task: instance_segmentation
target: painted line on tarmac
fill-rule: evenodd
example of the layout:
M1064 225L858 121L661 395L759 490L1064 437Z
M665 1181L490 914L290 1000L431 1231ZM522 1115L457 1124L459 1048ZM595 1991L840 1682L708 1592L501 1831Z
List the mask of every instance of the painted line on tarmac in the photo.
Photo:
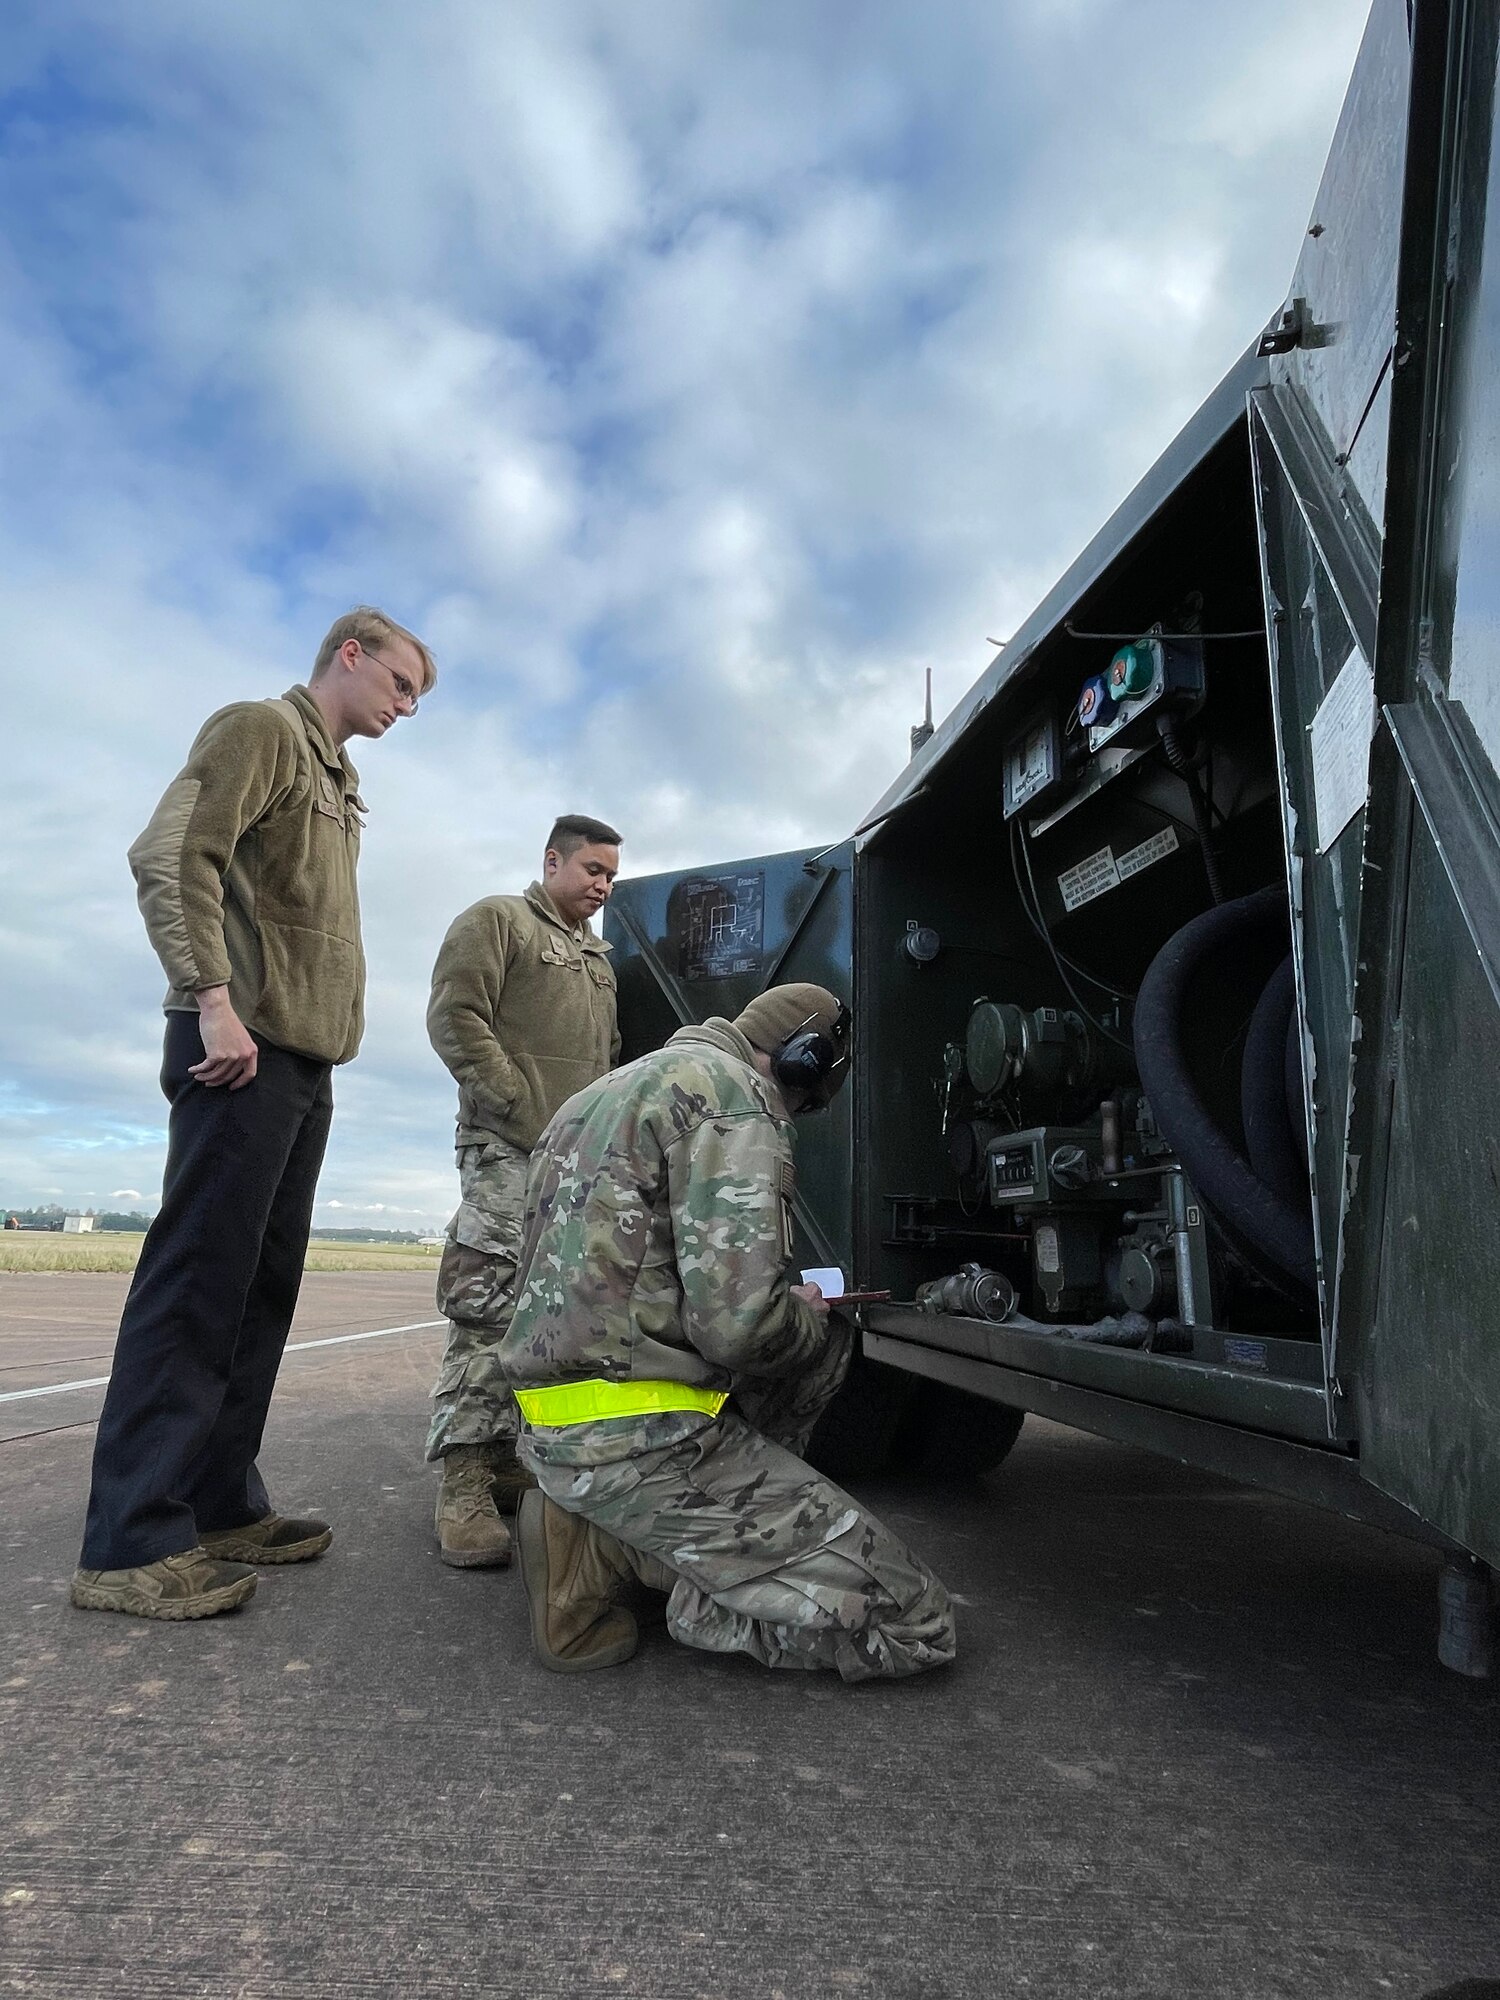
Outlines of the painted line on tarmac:
M441 1319L287 1344L285 1352L291 1353L419 1330L429 1330L447 1323ZM0 1404L108 1386L109 1376L77 1380L16 1391L0 1392Z

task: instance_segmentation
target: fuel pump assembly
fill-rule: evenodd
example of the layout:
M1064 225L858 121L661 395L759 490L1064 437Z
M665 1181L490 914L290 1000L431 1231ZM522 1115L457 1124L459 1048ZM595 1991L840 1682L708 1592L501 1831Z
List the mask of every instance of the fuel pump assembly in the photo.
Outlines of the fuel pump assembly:
M1079 1322L1130 1314L1168 1325L1168 1334L1211 1313L1212 1285L1202 1209L1151 1118L1129 1049L1074 1010L1031 1008L982 996L970 1008L963 1039L944 1050L943 1127L961 1212L974 1236L1005 1244L1021 1308L1034 1318ZM923 1219L909 1202L897 1204L896 1226L923 1230Z
M1195 1091L1184 1052L1183 1011L1190 977L1207 954L1250 946L1273 957L1287 919L1274 891L1214 908L1169 937L1149 968L1127 1027L1114 1028L1075 1009L1025 1006L983 994L971 1002L962 1036L944 1048L940 1084L942 1134L955 1191L947 1199L892 1198L891 1242L964 1245L1013 1287L1012 1316L1068 1329L1072 1337L1179 1351L1227 1325L1294 1325L1309 1296L1310 1222L1298 1195L1293 1129L1302 1113L1288 1083L1289 985L1283 963L1271 974L1250 970L1251 1031L1232 1056L1240 1067L1242 1124L1225 1132ZM984 1313L973 1311L974 1288L955 1279L924 1285L924 1309L996 1318L992 1295Z

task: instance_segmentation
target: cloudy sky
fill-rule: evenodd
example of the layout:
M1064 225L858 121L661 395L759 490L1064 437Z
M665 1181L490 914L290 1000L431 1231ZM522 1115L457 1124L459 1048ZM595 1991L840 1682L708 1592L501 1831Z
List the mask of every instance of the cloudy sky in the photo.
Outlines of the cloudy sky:
M453 1200L450 1088L421 1028L428 972L447 920L477 895L525 886L554 809L592 810L623 826L634 872L837 839L897 773L927 665L948 709L1252 337L1285 293L1367 9L1357 0L811 0L214 0L11 0L0 57L0 573L9 723L0 816L0 1204L154 1205L166 1137L158 1088L160 975L140 930L124 854L208 711L303 679L321 631L351 601L376 601L429 638L443 670L438 694L382 744L355 745L371 810L362 876L373 987L365 1052L343 1074L318 1220L420 1226L444 1220Z

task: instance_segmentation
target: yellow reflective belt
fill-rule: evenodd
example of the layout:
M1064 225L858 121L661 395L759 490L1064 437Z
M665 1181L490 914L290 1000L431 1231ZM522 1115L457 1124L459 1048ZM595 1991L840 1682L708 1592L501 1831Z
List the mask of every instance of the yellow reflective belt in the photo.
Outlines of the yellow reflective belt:
M594 1379L515 1391L516 1400L529 1425L557 1427L597 1420L661 1412L698 1411L716 1417L727 1398L728 1392L712 1391L666 1380L613 1381Z

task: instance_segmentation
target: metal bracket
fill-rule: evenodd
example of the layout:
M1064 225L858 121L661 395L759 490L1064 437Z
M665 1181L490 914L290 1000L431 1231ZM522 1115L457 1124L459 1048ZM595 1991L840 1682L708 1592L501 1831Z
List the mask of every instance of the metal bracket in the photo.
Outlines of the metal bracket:
M1261 358L1287 353L1297 348L1310 349L1325 347L1332 343L1334 328L1313 321L1306 298L1295 298L1268 326L1257 344L1256 353Z

